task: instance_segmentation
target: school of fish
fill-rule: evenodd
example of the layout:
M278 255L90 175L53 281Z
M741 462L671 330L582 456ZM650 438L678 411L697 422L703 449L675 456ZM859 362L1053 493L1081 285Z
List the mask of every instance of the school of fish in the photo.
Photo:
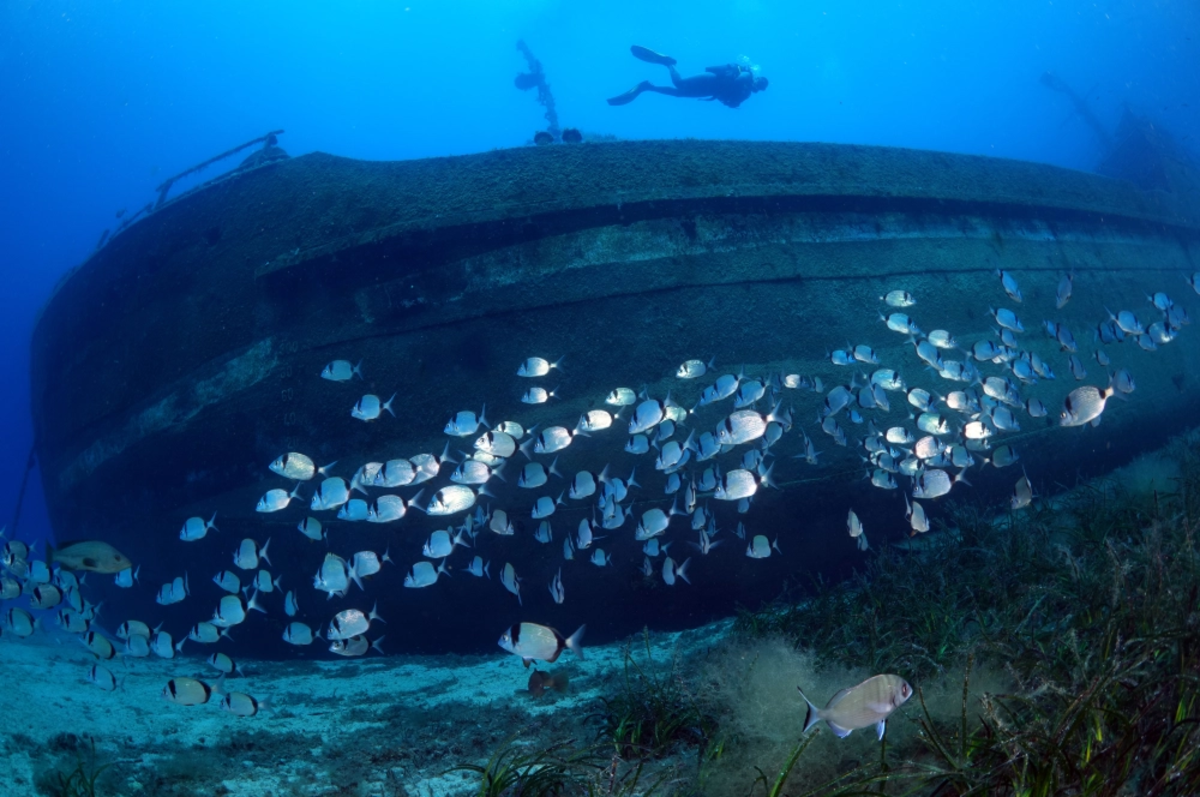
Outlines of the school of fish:
M96 657L85 678L106 691L120 687L108 666L116 656L174 658L187 641L212 648L255 612L267 612L261 595L283 591L284 643L301 646L327 643L330 653L351 658L382 649L381 618L374 607L318 610L328 599L345 599L398 558L404 569L403 588L448 590L452 570L499 583L522 613L525 600L567 603L570 579L586 579L588 568L633 568L673 589L694 584L698 561L723 555L765 560L785 549L791 528L752 534L752 504L760 489L778 488L776 443L790 435L798 452L787 468L821 468L833 458L815 442L825 437L873 488L904 494L895 525L911 536L931 530L927 506L967 484L971 468L1008 468L1021 458L1004 436L1020 432L1023 420L1051 418L1052 409L1027 393L1035 383L1067 382L1056 417L1060 427L1096 426L1112 400L1136 390L1131 371L1110 365L1118 355L1127 361L1172 343L1190 322L1187 310L1159 291L1136 310L1120 309L1085 325L1056 318L1027 325L1010 305L1024 306L1024 295L1013 273L997 271L991 329L936 329L935 311L916 318L924 302L899 286L880 297L879 326L863 337L899 336L909 354L886 363L868 342L826 351L831 373L845 372L845 380L791 373L715 375L715 359L687 359L677 368L678 394L695 396L689 403L620 385L596 400L607 406L539 428L515 419L489 424L486 406L452 411L443 430L452 442L474 449L454 460L449 440L440 454L392 452L354 468L320 465L301 452L284 452L266 467L282 481L264 491L255 508L260 513L294 512L298 532L313 541L329 542L328 521L394 524L417 512L449 523L399 552L313 550L310 591L297 576L272 574L268 539L219 540L218 516L186 518L178 533L182 545L226 545L232 567L212 576L220 597L198 609L182 609L175 633L128 618L110 632L98 622L99 607L81 596L82 573L112 574L118 589L137 585L140 569L105 542L81 540L39 557L17 539L4 542L0 600L28 597L31 611L13 605L3 613L3 633L20 638L32 635L48 616ZM808 727L822 719L840 735L883 721L912 691L900 676L882 675L837 695L824 710L809 703ZM217 682L179 676L164 685L162 699L182 706L218 702L236 716L255 716L266 701L223 687L240 669L228 654L216 651L205 659ZM502 632L498 646L529 664L556 661L565 649L582 659L583 624L569 636L533 622L517 622ZM518 534L561 549L561 563L550 582L531 591L504 548ZM396 415L396 399L367 394L346 402L350 418L377 425ZM191 576L186 572L156 587L157 603L193 605ZM566 362L531 355L513 370L517 380L544 380ZM609 457L573 473L558 466L564 451L601 450L606 438ZM362 377L362 361L333 360L319 374L329 382L349 384ZM868 536L853 506L846 507L847 544L866 552ZM1075 276L1060 277L1049 316L1062 312L1074 294ZM519 401L539 405L559 399L559 387L527 386ZM1036 495L1024 474L1012 486L1011 508L1024 508ZM529 691L540 694L555 683L551 675L535 670ZM1029 348L1028 338L1046 335L1051 343ZM1200 295L1200 272L1186 281ZM316 627L296 617L326 616ZM1088 380L1088 366L1104 376Z

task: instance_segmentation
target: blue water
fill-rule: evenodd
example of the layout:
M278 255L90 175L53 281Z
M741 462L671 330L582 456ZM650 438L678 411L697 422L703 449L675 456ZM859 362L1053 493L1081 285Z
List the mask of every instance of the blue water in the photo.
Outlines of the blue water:
M1191 2L805 3L733 2L608 3L502 2L316 4L278 3L8 2L0 11L0 217L2 360L6 378L0 401L4 454L0 460L0 523L11 517L32 435L28 418L28 341L35 317L57 279L87 256L120 209L130 213L152 200L160 181L225 149L279 127L287 131L280 142L292 156L318 150L362 159L410 159L524 145L544 123L533 94L514 89L513 77L526 66L514 43L523 38L544 65L563 125L626 138L690 137L819 141L907 146L1032 160L1089 170L1100 154L1093 135L1061 95L1046 90L1037 80L1048 69L1083 94L1102 123L1114 127L1123 104L1154 119L1189 148L1200 125L1196 91L1200 65L1200 8ZM672 54L685 74L746 56L772 83L734 111L714 103L647 95L616 109L603 101L645 78L664 82L663 69L632 59L627 48L635 42ZM22 537L49 534L37 477L25 502Z

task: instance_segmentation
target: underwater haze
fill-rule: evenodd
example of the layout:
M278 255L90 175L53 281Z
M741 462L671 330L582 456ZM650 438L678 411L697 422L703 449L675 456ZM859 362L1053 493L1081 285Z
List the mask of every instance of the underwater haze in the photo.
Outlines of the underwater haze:
M5 3L0 9L0 269L4 269L0 575L0 671L8 674L5 790L12 794L685 795L1082 791L1105 781L1164 795L1200 790L1197 565L1200 264L1200 6L1184 2L701 3Z

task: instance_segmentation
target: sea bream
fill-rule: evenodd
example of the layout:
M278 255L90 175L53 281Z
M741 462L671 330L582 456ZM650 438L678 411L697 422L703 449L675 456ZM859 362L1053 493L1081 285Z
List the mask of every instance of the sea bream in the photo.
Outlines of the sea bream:
M657 426L667 415L667 408L671 401L669 393L667 399L663 401L652 399L647 399L638 404L628 425L628 431L631 436L643 433Z
M1114 395L1116 389L1111 385L1103 390L1093 386L1085 386L1074 389L1065 399L1063 409L1060 415L1060 425L1064 427L1076 427L1088 424L1097 425L1104 410L1108 399Z
M693 408L692 413L696 409L729 397L735 394L744 375L744 371L739 371L738 375L727 374L718 378L715 383L704 389L697 405Z
M894 710L905 703L912 696L912 687L898 675L885 674L875 676L853 687L841 690L832 697L823 710L812 703L798 686L797 688L808 707L804 729L805 734L818 722L825 721L831 731L840 738L844 738L856 729L875 726L878 738L882 741L886 728L886 721Z
M186 706L200 705L208 702L213 693L212 687L202 681L192 678L178 677L170 680L163 689L161 694L163 699L174 704Z
M268 466L271 471L287 479L297 481L308 481L318 474L325 476L332 467L338 463L334 462L318 468L312 459L303 454L290 452L280 456Z
M761 485L776 487L770 476L773 466L761 474L743 469L735 469L726 472L716 487L713 497L718 500L729 501L741 500L753 496Z
M386 488L391 488L413 484L417 474L416 466L408 459L401 458L386 461L375 474L372 486Z
M480 426L488 426L485 416L486 404L484 404L478 415L468 410L460 411L445 424L444 432L448 435L459 437L466 437L474 434Z
M233 554L233 561L236 567L243 570L257 570L261 559L270 565L268 553L270 538L262 545L261 550L252 538L244 538Z
M215 525L216 512L214 512L210 520L206 522L202 517L193 517L189 518L184 522L179 535L181 540L188 541L193 541L201 539L206 536L208 531L219 531Z
M666 556L663 563L661 572L664 582L669 586L674 586L676 582L677 577L690 585L690 580L687 575L687 569L690 562L690 558L686 559L683 563L677 566L675 562L670 556Z
M772 549L779 553L778 538L773 541L769 541L766 535L755 535L748 544L745 553L748 558L761 559L770 558ZM702 549L703 554L708 552Z
M522 403L533 405L546 403L551 398L557 395L557 387L552 390L547 390L543 387L530 387L520 398Z
M349 609L339 612L330 622L326 634L326 639L331 641L338 640L345 640L351 637L365 634L368 630L372 621L386 622L377 613L377 603L369 613L365 614L357 609Z
M474 448L503 458L509 458L516 452L518 447L515 438L506 433L492 430L480 436L474 443Z
M92 540L74 542L65 542L58 548L47 545L46 567L56 564L65 569L91 571L106 574L116 574L133 566L129 559L107 542Z
M364 394L351 410L351 416L362 421L370 421L378 419L384 410L396 418L391 406L397 394L393 393L387 402L382 402L378 396L373 394Z
M436 583L440 575L449 573L444 559L436 568L431 562L422 560L415 563L404 579L404 587L409 588L422 588L430 586Z
M569 649L580 661L584 660L582 640L587 625L582 625L569 637L564 638L558 631L551 627L527 622L515 624L504 632L498 640L498 645L503 649L521 658L526 667L536 661L555 662L564 650Z
M1056 309L1062 309L1069 301L1072 295L1073 287L1073 274L1068 273L1063 275L1058 284L1056 292Z
M501 472L503 468L503 460L498 467L493 468L483 462L472 459L468 459L460 463L450 477L451 481L458 484L471 485L482 485L494 477L504 481Z
M320 375L323 378L330 381L339 382L349 381L356 376L360 379L362 379L361 367L362 359L356 364L352 364L347 360L339 360L332 361L325 366Z
M677 368L676 377L683 379L694 379L702 376L714 366L715 358L709 360L707 364L703 360L694 359L685 361Z
M357 657L365 655L372 648L381 654L385 653L380 645L385 637L381 636L369 644L364 634L344 640L334 640L328 648L330 652L347 657Z
M287 507L292 500L299 498L300 483L298 482L292 493L280 488L275 488L268 491L258 500L256 511L262 513L271 513L279 511ZM181 538L186 540L199 539L199 537L187 537L183 536L188 530L186 524L181 533Z
M516 372L517 376L530 378L541 377L548 374L550 370L558 368L564 358L562 357L552 363L540 357L530 357L521 363Z
M610 392L605 400L607 404L615 406L632 406L637 400L637 393L630 388L620 387Z
M896 289L889 292L880 299L889 306L899 308L906 308L915 305L916 301L912 294L905 290Z
M534 461L528 462L518 475L517 486L532 490L547 484L550 474L562 478L562 474L556 470L557 457L547 469L542 463Z
M410 501L406 502L402 497L395 495L379 495L374 502L368 505L366 519L370 523L387 523L396 521L404 517L408 508L417 502L423 494L423 490L417 493ZM308 518L309 523L320 523L312 518ZM319 524L315 530L319 535L320 531Z
M1014 301L1020 303L1022 302L1022 295L1015 277L1010 272L1002 270L998 270L994 273L1001 278L1002 286L1009 298Z
M1025 328L1014 312L1006 308L989 308L989 312L1000 327L1015 332L1024 332Z
M475 505L478 495L491 495L481 486L477 492L464 485L450 485L437 491L430 500L424 511L430 516L447 516L466 511Z
M310 511L321 511L338 509L350 499L350 485L346 480L340 477L330 477L325 479L314 493L310 502Z
M718 443L724 446L733 446L752 441L762 437L765 433L768 423L780 417L781 404L777 404L770 414L764 415L755 410L747 409L737 410L725 418L717 427L715 432Z
M348 566L345 560L333 553L327 553L323 562L313 579L313 587L327 593L327 598L332 598L334 594L344 595L348 592L350 579Z
M502 570L500 580L505 589L517 597L519 605L524 605L521 597L520 580L516 573L514 566L510 563L506 562ZM569 542L569 535L567 539Z

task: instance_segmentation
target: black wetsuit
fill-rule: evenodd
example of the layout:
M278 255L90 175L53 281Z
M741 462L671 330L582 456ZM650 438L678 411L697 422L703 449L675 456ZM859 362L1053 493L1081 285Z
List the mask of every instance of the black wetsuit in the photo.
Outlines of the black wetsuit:
M663 63L669 70L673 86L658 86L644 80L628 92L608 100L609 105L622 105L631 102L643 92L647 91L672 96L716 100L731 108L736 108L756 91L765 88L766 80L761 78L756 79L752 72L736 64L708 67L704 74L687 77L682 76L672 63Z
M717 100L729 107L736 108L751 95L753 88L753 76L751 72L731 63L720 66L708 67L704 74L684 78L674 66L668 66L673 86L663 87L647 84L643 90L674 96Z

